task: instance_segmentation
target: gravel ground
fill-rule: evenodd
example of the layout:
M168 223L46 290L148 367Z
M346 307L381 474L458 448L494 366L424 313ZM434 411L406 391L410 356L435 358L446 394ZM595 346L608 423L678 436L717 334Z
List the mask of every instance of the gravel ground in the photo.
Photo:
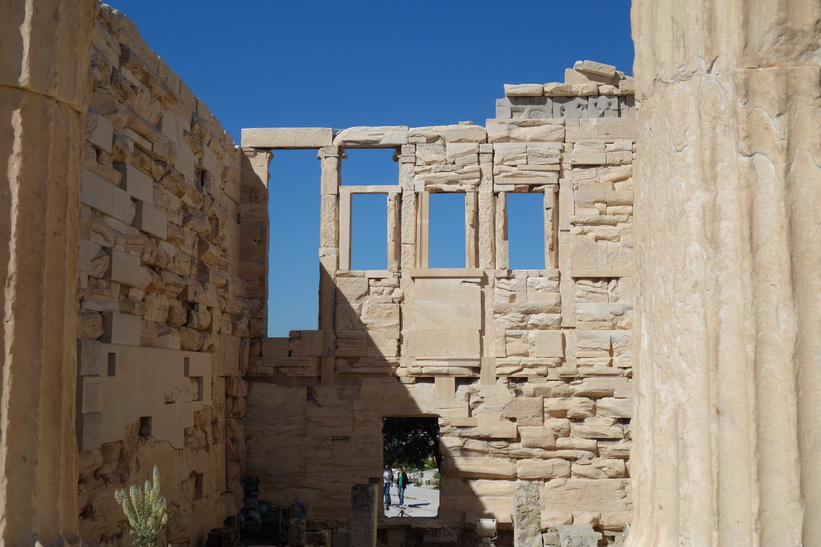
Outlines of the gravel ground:
M434 489L418 487L411 485L406 489L404 498L405 505L401 507L397 507L398 499L398 490L394 485L391 489L391 497L392 505L386 508L384 514L389 517L437 517L439 506L439 491Z

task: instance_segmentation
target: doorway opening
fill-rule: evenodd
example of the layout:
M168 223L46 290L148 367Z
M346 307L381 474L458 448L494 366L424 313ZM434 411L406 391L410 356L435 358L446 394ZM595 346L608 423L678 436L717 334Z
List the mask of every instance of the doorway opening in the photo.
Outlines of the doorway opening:
M385 417L383 421L383 471L382 497L384 515L391 517L435 517L439 514L441 456L439 444L439 425L437 417Z

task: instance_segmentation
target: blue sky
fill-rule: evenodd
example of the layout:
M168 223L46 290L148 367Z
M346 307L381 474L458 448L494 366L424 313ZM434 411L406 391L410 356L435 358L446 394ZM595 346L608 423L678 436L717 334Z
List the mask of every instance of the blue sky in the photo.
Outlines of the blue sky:
M241 128L318 126L338 129L358 125L440 125L469 120L481 125L494 116L495 99L503 96L503 84L562 81L564 70L583 58L608 63L632 75L633 50L629 22L629 0L491 2L486 0L350 1L204 1L113 0L108 3L135 21L143 38L207 105L239 145ZM271 167L271 297L269 303L269 336L286 336L289 330L317 328L319 165L314 151L277 151ZM381 203L366 199L354 206L353 263L368 266L385 262ZM388 154L366 153L343 162L343 176L375 184L395 184L397 169ZM442 227L441 250L432 242L431 264L455 255L452 245L459 246L461 217ZM517 216L523 235L538 227L525 202ZM453 206L442 203L445 218L451 218Z

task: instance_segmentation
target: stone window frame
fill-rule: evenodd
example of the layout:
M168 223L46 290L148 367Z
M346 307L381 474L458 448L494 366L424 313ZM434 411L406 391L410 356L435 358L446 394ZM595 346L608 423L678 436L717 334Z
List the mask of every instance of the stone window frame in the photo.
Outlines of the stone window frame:
M558 198L559 186L556 182L538 185L529 185L524 189L520 186L494 184L493 194L495 205L495 221L494 226L495 242L495 264L497 270L506 270L517 271L509 268L509 250L507 204L507 194L543 194L544 226L544 236L543 240L544 256L544 271L555 270L559 268L558 246ZM547 214L548 210L552 211L551 218Z
M352 204L352 194L381 194L386 196L387 202L387 270L377 270L373 272L383 272L386 278L389 272L399 272L400 245L399 240L402 189L400 185L388 185L344 186L340 185L338 189L339 195L339 262L338 271L365 271L363 270L351 270L351 250L352 236L351 232Z
M444 189L438 188L434 190L425 189L415 190L415 196L417 201L416 216L416 230L415 265L417 269L446 270L453 272L461 270L469 271L479 267L479 256L478 252L479 240L478 213L478 190L468 190L464 188ZM429 267L430 249L430 194L464 194L465 228L465 265L458 268L433 268Z

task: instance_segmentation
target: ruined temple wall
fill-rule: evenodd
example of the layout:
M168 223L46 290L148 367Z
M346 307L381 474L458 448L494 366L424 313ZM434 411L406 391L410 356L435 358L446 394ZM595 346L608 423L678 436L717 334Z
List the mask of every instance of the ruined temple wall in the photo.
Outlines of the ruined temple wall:
M200 545L208 531L239 511L241 492L238 482L244 450L241 417L244 412L244 388L240 378L252 336L263 334L265 266L247 267L243 258L255 250L241 247L241 240L251 240L266 200L260 201L258 187L265 185L254 170L254 158L244 157L206 106L142 40L133 22L104 5L93 24L90 71L92 95L86 116L78 225L77 308L78 365L77 424L80 459L79 492L80 534L86 540L124 545L130 540L125 519L114 499L114 489L144 482L156 463L162 474L162 492L169 504L169 520L164 539L176 545Z
M538 486L537 533L556 543L555 526L591 524L613 541L631 517L629 474L632 357L631 335L634 292L632 214L633 110L631 80L615 76L598 82L572 70L567 82L530 89L512 85L486 127L467 124L418 128L366 127L345 129L318 152L324 169L321 240L322 280L333 288L331 301L320 296L320 331L294 331L289 338L266 339L249 366L248 474L261 477L262 498L284 505L297 498L306 503L313 519L342 522L350 516L350 487L356 483L378 482L382 465L382 418L389 416L438 416L443 456L439 515L431 529L443 526L455 533L478 516L494 516L508 531L514 524L517 479ZM351 196L363 193L385 195L388 219L387 270L350 270ZM430 195L443 192L464 194L466 235L465 268L428 268ZM535 193L543 207L545 238L534 243L544 250L545 270L509 270L506 199L513 193ZM399 179L377 186L345 186L345 148L394 148L399 166ZM273 147L282 142L272 130L244 131L243 146ZM379 526L402 526L383 518Z

